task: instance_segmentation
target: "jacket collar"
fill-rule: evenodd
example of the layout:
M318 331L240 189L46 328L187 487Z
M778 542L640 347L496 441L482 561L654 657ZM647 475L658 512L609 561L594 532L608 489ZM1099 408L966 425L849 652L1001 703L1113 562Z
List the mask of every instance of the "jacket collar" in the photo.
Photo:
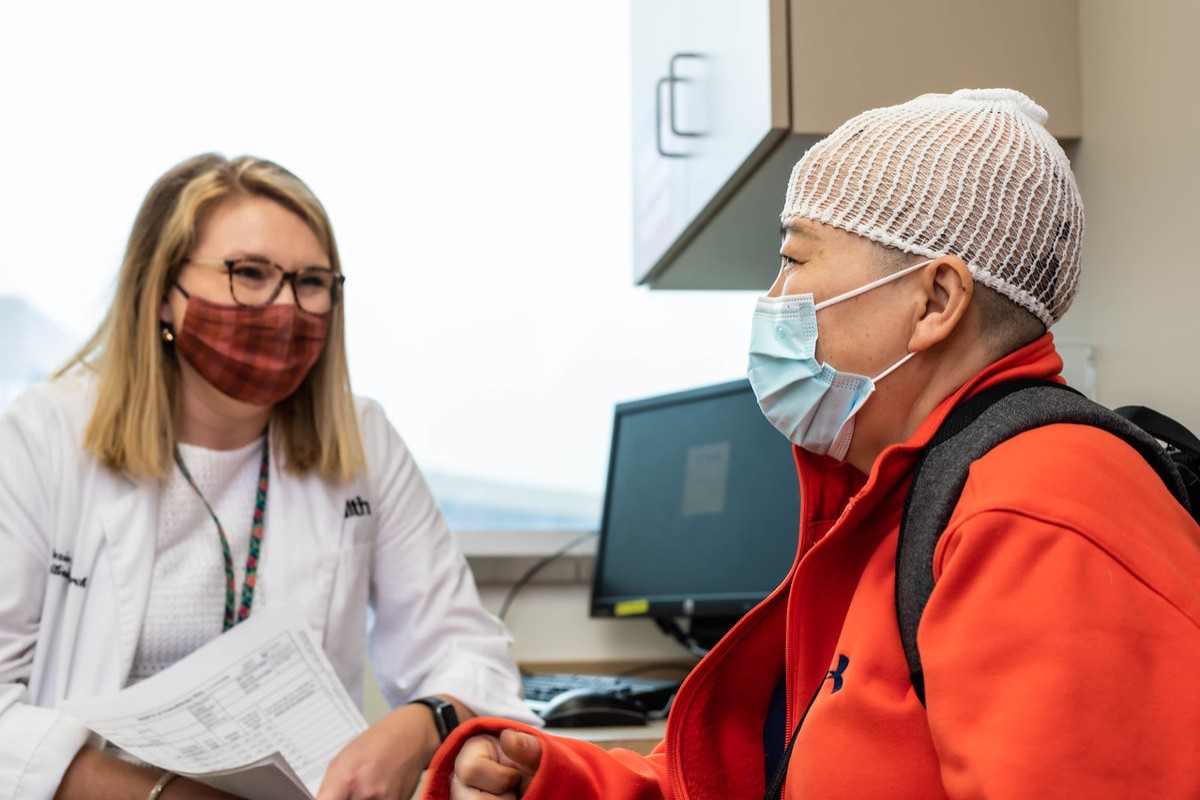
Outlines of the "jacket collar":
M823 537L852 504L876 504L896 490L906 490L909 476L921 451L929 442L951 410L963 400L996 383L1019 378L1056 379L1062 369L1062 360L1055 349L1052 334L1048 333L986 367L940 403L907 441L890 446L880 454L866 477L847 464L794 447L801 493L801 545L798 557Z

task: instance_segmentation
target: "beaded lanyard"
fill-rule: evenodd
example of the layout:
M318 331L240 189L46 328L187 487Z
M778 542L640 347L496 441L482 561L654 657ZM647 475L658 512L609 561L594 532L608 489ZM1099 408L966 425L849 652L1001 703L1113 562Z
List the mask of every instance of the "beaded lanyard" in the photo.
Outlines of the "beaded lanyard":
M216 525L222 547L226 579L226 590L223 628L225 632L249 616L254 594L255 580L263 531L263 523L268 485L269 437L264 437L254 513L249 542L249 548L240 606L235 609L235 580L232 555L228 540L217 516L188 471L177 447L174 451L175 460L186 480L205 506Z

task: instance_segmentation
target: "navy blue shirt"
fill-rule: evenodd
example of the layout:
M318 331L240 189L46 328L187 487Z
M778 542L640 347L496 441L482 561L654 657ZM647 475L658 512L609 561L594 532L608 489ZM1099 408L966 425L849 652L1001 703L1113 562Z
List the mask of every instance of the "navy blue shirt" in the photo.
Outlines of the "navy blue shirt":
M763 732L765 783L769 787L782 760L787 745L786 716L786 681L781 677L774 690L767 713Z

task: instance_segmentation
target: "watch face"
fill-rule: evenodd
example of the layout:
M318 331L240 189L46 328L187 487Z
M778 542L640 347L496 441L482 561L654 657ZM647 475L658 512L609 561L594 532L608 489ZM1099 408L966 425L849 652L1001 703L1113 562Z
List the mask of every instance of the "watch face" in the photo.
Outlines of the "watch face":
M444 741L458 724L457 714L453 704L436 697L426 697L412 701L425 705L430 708L433 713L435 724L440 737Z
M440 706L438 710L439 728L442 728L444 723L444 730L440 731L444 740L449 734L458 724L457 714L453 705L447 702Z

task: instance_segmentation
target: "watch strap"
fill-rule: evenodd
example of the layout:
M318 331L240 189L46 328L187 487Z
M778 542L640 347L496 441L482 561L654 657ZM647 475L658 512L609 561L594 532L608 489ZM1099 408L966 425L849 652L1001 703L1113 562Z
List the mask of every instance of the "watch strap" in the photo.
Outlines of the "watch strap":
M410 703L417 703L427 706L432 711L435 723L440 739L444 742L459 723L457 713L453 704L436 696L430 696L413 699Z

